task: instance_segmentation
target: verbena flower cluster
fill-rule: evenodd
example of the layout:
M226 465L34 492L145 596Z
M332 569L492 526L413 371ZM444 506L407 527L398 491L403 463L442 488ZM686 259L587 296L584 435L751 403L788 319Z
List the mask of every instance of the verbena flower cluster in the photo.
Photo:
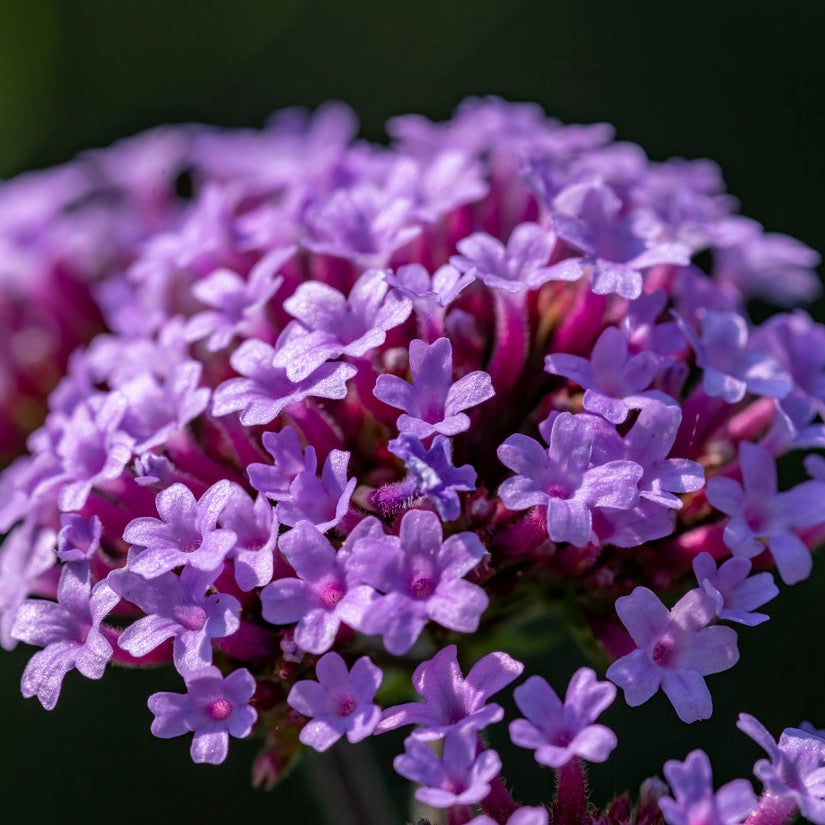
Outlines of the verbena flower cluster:
M739 724L769 755L756 765L762 797L743 779L714 792L709 759L701 750L663 766L670 789L656 780L598 812L588 800L582 763L607 761L618 740L598 719L620 691L632 707L663 690L683 723L709 718L713 703L706 678L737 664L737 631L768 620L762 608L779 593L772 570L789 586L810 575L811 549L825 537L825 461L808 458L809 480L780 491L775 462L787 452L825 446L825 329L797 308L754 324L745 309L752 298L791 307L818 294L817 253L738 214L713 162L675 159L654 163L635 145L613 141L608 125L564 126L531 105L469 99L446 124L406 115L389 122L390 147L354 140L354 118L343 106L280 113L260 132L186 126L159 130L0 186L1 313L8 330L0 375L3 447L12 454L55 370L67 364L28 451L0 476L0 643L38 645L22 676L22 693L54 709L67 672L99 680L108 665L171 664L180 676L180 691L148 696L156 737L190 735L195 762L222 763L232 737L261 736L256 782L274 784L302 745L319 750L412 725L394 770L419 786L414 796L458 825L572 824L775 825L796 811L825 824L825 734L805 724L774 738L747 713ZM487 632L526 608L549 608L565 598L612 662L603 682L586 666L552 687L505 651L459 663L463 633L483 648ZM508 792L500 755L487 744L485 730L505 717L494 695L510 689L522 717L509 721L510 739L559 775L550 807L521 807ZM410 703L381 707L386 668L411 678Z

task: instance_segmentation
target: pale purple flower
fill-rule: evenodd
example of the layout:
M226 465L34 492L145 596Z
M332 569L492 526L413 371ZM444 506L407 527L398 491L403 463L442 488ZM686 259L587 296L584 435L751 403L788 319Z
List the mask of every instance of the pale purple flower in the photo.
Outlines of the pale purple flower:
M686 347L686 340L677 322L671 320L658 322L668 302L668 295L662 288L649 293L644 293L629 303L627 314L622 320L621 329L627 333L629 350L633 352L649 351L660 356L667 356L678 352Z
M666 508L681 509L683 501L675 494L699 491L705 484L703 467L696 462L688 459L669 457L682 420L681 408L675 403L664 404L648 399L641 409L635 422L623 439L624 452L621 457L635 462L645 470L637 482L640 498Z
M314 468L304 470L297 475L290 485L288 497L283 498L278 504L276 512L281 523L292 526L303 520L311 522L323 533L339 524L348 511L351 497L357 482L356 478L347 478L347 468L351 453L338 450L331 450L322 469L320 479L316 476Z
M221 764L228 754L229 736L244 738L248 736L257 718L257 712L248 704L255 691L256 682L246 668L236 669L226 677L213 665L188 674L184 677L187 693L158 692L149 697L148 706L155 717L151 727L152 733L159 738L171 738L194 732L190 752L195 763Z
M362 613L372 598L372 589L353 578L345 567L347 555L338 553L318 529L309 522L301 520L295 527L280 537L279 550L296 572L297 577L280 578L268 584L261 592L262 615L271 624L290 624L297 622L294 638L300 648L315 655L330 650L342 622L358 628ZM360 537L384 533L380 524L374 517L363 520L353 532L354 541Z
M340 356L360 357L384 343L387 331L403 323L413 309L411 300L390 287L382 270L369 270L360 276L346 297L333 287L317 281L302 283L283 304L283 309L299 321L301 326L279 348L279 356L285 364L288 378L295 382L304 380L324 363Z
M354 365L334 362L324 364L299 383L291 382L287 376L285 365L273 365L277 351L259 339L249 339L241 344L230 356L231 366L243 377L227 379L214 391L212 401L212 412L217 418L239 410L241 423L247 426L267 424L279 415L285 407L311 397L341 399L346 396L346 382L358 371ZM289 332L288 328L278 341L285 341Z
M553 228L557 236L583 255L563 261L568 268L577 267L580 277L589 273L593 291L598 294L617 294L624 298L635 299L641 295L643 284L643 270L658 264L688 265L690 257L689 248L680 243L659 241L638 234L631 218L620 216L621 201L608 186L594 185L581 188L572 187L558 196L555 201L556 211L552 215Z
M314 475L317 467L316 449L309 443L303 452L297 433L292 427L287 425L278 432L265 432L262 437L263 445L273 459L273 464L250 463L246 468L252 487L274 501L279 501L289 498L292 483L303 471Z
M57 557L63 562L80 562L89 560L99 550L102 531L102 523L96 515L88 519L76 513L65 513L60 516L61 528L57 537Z
M7 650L13 649L17 643L11 633L19 608L35 587L38 578L56 564L55 549L57 538L53 530L42 528L38 529L31 521L24 521L5 537L0 548L0 646Z
M156 508L160 518L142 517L132 520L124 529L123 540L132 545L128 562L129 570L146 578L154 578L183 565L190 565L204 572L217 571L236 542L236 535L230 530L217 528L217 520L232 494L232 483L222 480L213 485L197 500L186 485L178 483L160 492L156 498Z
M784 313L770 318L755 331L752 337L755 347L773 356L792 379L793 388L779 403L796 427L804 427L818 414L825 414L825 327L814 322L808 314L800 309L790 313Z
M754 348L750 342L747 320L737 313L709 310L702 316L701 339L689 324L683 323L681 327L696 355L696 362L703 370L703 387L708 396L721 397L728 403L737 403L749 392L765 396L782 398L790 392L793 386L790 377L775 358Z
M187 361L175 366L170 376L162 381L148 371L117 388L129 401L121 426L122 430L135 440L134 452L141 453L163 444L174 434L203 412L209 401L211 391L205 387L199 387L203 366L197 361Z
M276 511L264 495L259 495L254 501L240 485L233 485L231 494L218 519L219 526L230 530L235 536L235 545L227 556L233 563L236 582L242 591L250 591L257 587L262 587L272 580L274 569L274 556L279 530L279 524Z
M632 707L644 704L661 687L672 703L680 719L688 723L711 717L712 700L703 677L732 667L739 659L735 630L720 626L707 626L715 615L715 602L701 590L690 590L670 612L647 587L637 586L630 595L616 599L616 611L637 646L635 650L614 662L607 671L607 677L624 690L625 701Z
M661 361L653 352L641 352L631 356L628 351L628 334L615 327L607 327L600 335L593 348L590 360L578 356L562 353L549 354L545 359L545 370L552 374L561 375L575 382L585 389L583 404L585 410L600 415L612 423L619 424L625 420L631 409L638 409L645 399L637 397L651 385Z
M464 151L446 149L430 157L413 159L405 156L394 164L397 171L393 176L396 180L389 184L396 193L410 198L414 202L413 214L416 220L426 223L434 223L443 215L463 204L481 200L488 191L482 166Z
M518 809L508 818L506 825L549 825L549 814L546 808L540 807L525 806ZM498 825L497 821L485 815L473 817L467 825Z
M788 585L807 579L812 567L810 551L794 531L825 522L825 482L814 480L806 481L785 492L778 492L775 460L768 450L759 445L744 441L739 446L739 457L742 473L743 485L730 478L717 476L708 481L707 497L712 506L731 517L724 530L724 541L736 556L755 557L766 549L770 550L782 579Z
M738 216L727 221L734 231L727 233L728 237L717 239L713 272L715 278L722 284L734 286L746 298L757 297L785 306L813 300L821 293L821 282L814 271L820 260L819 254L798 240L780 233L765 233L757 222Z
M768 793L792 801L806 819L818 825L825 825L825 735L805 723L799 728L785 728L777 743L763 725L750 714L741 713L736 726L768 752L769 759L758 760L754 766L754 772L763 784Z
M472 274L491 288L513 293L537 289L547 282L553 280L577 280L583 274L578 266L569 266L564 262L551 266L547 265L556 240L551 231L535 223L524 223L514 228L506 245L488 233L475 233L457 243L457 248L460 254L451 258L451 264L461 271Z
M412 301L414 309L423 319L441 311L452 303L464 289L476 279L472 273L463 273L453 266L448 264L440 267L431 275L423 265L416 263L400 266L395 272L389 271L385 277L387 283Z
M540 505L547 506L547 528L552 541L567 541L578 546L586 545L593 538L592 513L600 508L629 509L635 506L640 498L637 483L643 475L643 468L633 461L613 460L594 466L591 458L596 431L592 417L564 412L554 418L550 432L548 449L543 448L536 440L521 434L511 435L498 449L497 454L503 464L517 474L501 484L498 494L507 507L518 510Z
M62 424L62 433L56 445L56 451L61 463L62 470L54 481L60 482L59 507L64 512L81 510L94 486L118 478L132 456L133 439L119 428L127 408L127 399L117 392L109 394L100 404L81 404L76 407L70 418Z
M476 471L470 464L456 468L452 462L450 439L440 435L435 437L429 449L425 447L419 439L411 436L402 435L388 443L388 449L405 462L409 480L412 484L416 495L423 495L434 505L443 521L448 522L457 519L460 514L460 503L458 492L475 490Z
M405 411L397 420L399 432L423 439L435 433L451 436L469 429L470 420L463 410L476 406L494 395L490 377L485 371L474 371L453 382L452 346L448 338L441 338L430 345L419 339L411 341L409 348L409 361L412 384L396 376L385 374L378 377L374 390L375 397L387 404Z
M211 639L229 636L236 632L240 625L240 603L233 596L221 593L205 594L215 574L205 574L192 567L185 567L180 576L170 572L148 580L124 568L111 572L107 578L108 585L122 598L140 608L146 615L131 624L118 637L118 646L135 657L143 657L169 638L173 639L173 660L178 673L185 674L212 664Z
M724 183L719 167L708 159L688 160L681 158L670 158L664 162L649 164L632 189L632 201L636 210L661 227L661 232L667 237L683 242L695 252L707 248L713 240L717 223L736 208L736 199L724 193Z
M510 736L515 745L534 750L536 762L558 769L573 758L580 757L591 762L604 762L616 746L617 740L613 731L603 725L593 723L598 717L615 699L616 689L610 682L598 682L594 671L588 668L581 668L571 678L563 704L550 685L542 677L532 676L514 690L514 701L526 718L510 722Z
M424 701L408 703L386 709L377 728L377 732L384 732L411 724L420 726L412 735L423 740L434 740L442 737L453 728L458 727L480 730L502 719L504 712L500 705L488 702L489 697L501 690L521 675L524 665L503 652L490 653L478 661L464 678L457 660L456 645L448 645L441 649L433 658L418 665L412 676L412 685Z
M317 681L303 680L293 684L286 702L298 712L312 719L300 730L300 741L318 751L325 751L346 734L349 742L356 743L371 735L375 729L381 715L381 708L373 701L383 677L382 671L366 656L359 658L349 671L341 655L331 651L319 659L315 668Z
M363 183L349 188L337 190L309 208L305 217L310 236L302 240L303 245L313 252L345 258L362 267L381 267L386 265L392 253L417 237L422 228L414 225L412 213L413 203L409 198L388 194L386 188Z
M367 634L380 634L388 651L397 655L406 653L416 641L429 619L456 632L472 633L477 629L481 615L488 605L488 599L482 588L463 579L481 560L485 551L477 535L467 532L454 534L444 541L442 523L432 511L410 510L402 518L399 536L365 536L352 544L352 555L347 561L347 571L355 579L374 588L380 594L365 610L358 629Z
M192 288L192 294L202 303L212 308L191 316L186 327L187 340L195 341L207 338L206 347L212 353L228 347L235 335L249 330L255 318L261 315L267 303L278 290L283 282L283 278L274 274L295 254L295 247L273 249L258 261L245 279L232 270L218 269L205 278L198 281Z
M64 676L74 668L89 679L100 679L114 650L101 629L101 622L120 599L105 582L99 582L92 588L88 563L72 563L63 566L57 592L57 602L40 599L28 599L20 605L11 632L11 638L45 648L34 654L26 666L21 681L21 691L25 698L36 696L46 710L56 707Z
M172 463L167 457L150 452L146 452L134 459L133 470L135 474L135 483L143 487L151 487L158 490L172 485L175 475L175 469Z
M710 553L702 552L693 559L693 570L700 588L714 600L719 618L753 627L769 619L767 614L753 612L759 607L773 599L779 592L772 575L768 572L763 572L750 576L752 565L748 558L736 557L727 560L717 568L716 563Z
M449 808L455 805L470 805L479 802L489 794L491 782L501 771L501 761L497 753L490 749L477 751L478 738L475 731L465 728L453 730L446 734L440 759L426 743L412 736L405 741L405 753L396 757L393 763L396 772L408 779L423 784L415 793L415 798L428 805L438 808Z
M667 825L740 825L757 806L757 799L750 782L741 778L728 783L714 793L710 760L703 750L695 750L688 754L684 762L670 760L664 764L664 772L675 798L663 797L658 801Z

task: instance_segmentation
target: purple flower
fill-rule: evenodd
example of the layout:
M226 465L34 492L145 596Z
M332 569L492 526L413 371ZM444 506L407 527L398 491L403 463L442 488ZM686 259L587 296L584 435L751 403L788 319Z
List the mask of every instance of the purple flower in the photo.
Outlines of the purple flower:
M624 450L622 457L640 465L644 471L638 482L640 498L669 509L681 509L682 501L674 494L699 491L705 484L703 466L691 460L669 457L682 420L682 414L679 406L672 403L665 404L648 399L641 409L635 422L623 439Z
M470 464L456 468L452 462L450 440L440 434L434 438L431 446L428 450L418 438L403 435L387 443L389 450L404 461L408 473L408 477L414 488L415 494L425 496L436 508L443 521L448 522L457 519L460 514L460 502L458 493L462 491L471 491L475 489L476 471Z
M548 825L549 821L549 815L547 809L540 807L534 807L526 806L518 809L508 818L506 825ZM497 821L485 815L474 817L467 825L498 825Z
M247 471L252 487L276 502L289 498L291 485L298 475L304 472L314 475L317 467L315 448L311 445L307 445L305 453L302 449L296 431L290 426L286 426L278 432L265 432L262 437L264 447L273 459L273 464L252 463L247 466Z
M715 614L714 601L702 591L694 590L687 593L670 612L654 593L645 587L637 586L630 595L616 599L616 611L637 646L635 650L614 662L607 671L607 677L624 690L625 700L632 707L639 706L652 697L661 686L682 721L689 723L711 717L712 700L703 677L732 667L739 659L735 630L720 626L707 627Z
M627 314L621 323L621 329L627 333L630 352L648 351L664 357L678 352L686 346L686 340L678 324L674 321L657 322L668 302L668 295L664 290L660 289L652 292L643 294L629 304Z
M37 529L31 521L25 521L6 536L0 548L0 646L7 650L13 649L17 643L10 633L20 607L31 592L39 576L53 567L56 563L55 548L57 538L54 531L43 528Z
M760 780L769 794L792 801L806 819L819 825L825 824L825 735L803 722L802 728L788 728L784 730L777 743L763 725L750 714L741 713L736 726L768 752L769 759L758 760L754 766L754 773Z
M192 567L185 567L180 576L170 572L148 580L126 569L114 570L107 578L108 584L120 597L139 607L146 615L127 627L118 638L118 646L136 658L145 656L167 639L174 638L173 656L176 669L182 674L198 670L212 663L211 639L229 636L239 629L240 603L232 596L220 593L204 595L215 574L204 574Z
M752 339L755 347L773 356L792 379L793 388L781 401L781 406L796 426L802 427L808 424L816 415L825 413L825 327L814 322L806 312L798 310L791 313L784 313L770 318L755 331Z
M409 345L409 361L412 384L392 375L379 375L374 390L375 397L387 404L405 411L397 420L398 432L424 439L436 432L451 436L468 429L471 423L463 410L473 407L492 397L494 393L489 375L482 371L473 371L453 383L452 347L448 338L440 338L431 345L416 338Z
M305 247L317 253L346 258L361 267L381 267L386 265L392 253L417 237L422 227L413 225L412 200L387 193L387 188L364 183L349 188L337 190L309 209L305 217L311 236L301 241Z
M78 562L87 561L92 558L99 548L102 531L102 523L96 515L87 520L77 513L63 513L60 518L62 528L57 537L57 557L63 562Z
M771 397L782 398L790 392L793 386L790 378L777 360L750 345L747 321L737 313L708 310L702 318L702 334L700 339L689 324L683 322L681 327L696 355L696 362L703 370L703 387L708 396L721 397L728 403L737 403L749 392Z
M497 753L490 749L477 752L477 733L467 728L453 730L446 734L441 759L437 756L426 743L412 736L405 741L405 753L396 757L393 763L396 772L407 779L418 782L425 786L416 790L415 798L428 805L438 808L447 808L457 805L470 805L479 802L489 794L491 782L501 771L501 761Z
M757 799L749 781L738 779L728 783L714 793L710 760L703 750L693 750L682 763L676 760L670 760L664 764L664 772L675 798L663 797L658 802L668 825L740 825L757 806Z
M230 530L217 528L217 520L232 494L232 484L223 479L212 486L197 500L186 485L178 483L160 492L155 499L159 518L143 517L132 520L124 529L123 540L132 545L128 562L129 570L146 578L154 578L183 565L190 565L204 572L217 571L236 542L236 535Z
M532 676L514 690L515 702L526 718L513 721L510 725L510 736L515 745L535 750L536 762L558 769L576 756L592 762L604 762L617 745L616 735L604 725L593 724L598 716L613 702L617 691L611 683L597 681L594 671L588 668L581 668L573 676L568 686L564 704L553 689L542 677Z
M135 475L135 483L143 487L149 487L159 490L171 485L175 476L175 467L167 457L148 452L134 458L133 471Z
M300 741L318 751L325 751L345 734L350 743L359 742L373 733L381 715L381 708L372 701L382 681L382 672L366 655L359 658L349 671L341 655L330 651L320 658L316 665L317 681L304 680L296 682L291 689L287 701L290 706L312 720L303 727L299 736Z
M281 523L292 526L303 520L311 522L322 532L326 532L340 523L348 511L351 497L357 482L356 478L347 479L347 468L351 453L333 449L329 454L323 466L320 479L316 476L314 468L301 471L290 484L289 496L281 500L277 507L277 514ZM306 458L309 459L309 447Z
M166 380L161 381L153 374L146 372L121 385L118 389L128 400L129 405L122 422L122 430L135 439L134 452L141 453L165 443L174 434L203 412L212 392L206 387L198 387L202 372L202 365L195 361L186 361L176 366Z
M498 449L497 454L503 464L518 474L501 484L498 494L507 507L518 510L540 505L547 506L547 527L550 538L558 542L566 541L581 547L593 539L592 511L600 508L629 509L637 505L639 494L637 483L643 474L643 468L633 461L615 460L594 467L591 458L596 432L591 416L563 412L553 420L549 438L549 449L545 450L536 440L520 434L511 435Z
M479 730L503 719L504 710L496 703L486 704L489 697L503 689L521 675L524 665L502 652L491 653L478 660L464 679L457 660L457 649L455 645L448 645L440 650L433 658L418 665L412 676L412 684L424 701L404 704L386 709L377 728L380 733L411 724L421 726L412 735L423 740L434 740L442 737L453 728L458 727Z
M411 510L402 518L399 536L365 536L352 544L352 555L347 561L347 571L355 579L374 588L380 594L363 613L358 629L367 634L381 634L387 651L397 655L406 653L413 645L430 619L447 628L469 634L477 629L481 615L488 605L488 598L481 588L464 580L464 576L480 562L485 552L477 535L467 532L455 534L444 541L441 520L431 511Z
M663 234L687 244L692 250L697 251L707 248L713 239L718 222L737 207L735 199L724 193L724 184L719 166L707 159L687 160L680 158L671 158L664 162L649 165L633 188L632 199L639 212L658 224Z
M260 259L250 272L247 280L229 269L217 269L210 275L196 283L192 289L192 294L202 303L213 308L196 314L189 319L186 328L186 340L195 341L208 338L206 345L209 352L216 352L228 346L235 335L249 330L254 319L263 312L265 306L281 286L284 278L273 276L295 253L295 247L275 249Z
M254 500L238 485L233 485L231 495L220 514L218 524L234 533L236 539L235 544L227 557L232 560L236 580L240 588L247 592L271 582L274 572L274 556L279 530L279 524L276 511L265 496L260 495Z
M148 706L155 716L151 728L153 734L160 738L171 738L194 732L190 753L195 763L221 764L227 756L229 737L244 738L248 736L257 717L257 713L248 703L256 689L255 680L245 668L235 670L224 678L218 668L210 666L184 675L187 693L158 692L149 697Z
M250 339L241 344L230 356L230 365L244 377L227 379L213 393L212 412L217 418L239 410L241 423L247 426L267 424L279 415L286 406L311 397L342 399L346 394L346 382L358 371L354 365L339 363L325 363L303 380L296 383L289 380L284 363L275 365L276 350L260 340ZM287 327L276 346L284 345L291 333Z
M555 204L557 211L552 216L554 232L568 244L584 254L563 262L569 267L577 266L580 277L589 273L593 291L598 294L617 294L624 298L635 299L641 295L643 283L642 270L658 264L688 265L690 257L689 248L680 243L658 241L639 234L630 217L620 217L621 201L607 185L595 185L582 188L571 187L556 198Z
M412 311L412 301L389 287L383 270L369 270L359 277L346 297L329 285L318 282L303 283L283 304L283 309L299 321L302 326L280 349L290 381L300 382L306 378L325 362L343 355L359 358L384 343L387 331L403 323Z
M371 600L372 589L352 579L345 567L346 555L340 556L319 530L308 521L301 521L291 530L282 535L279 542L279 550L297 573L297 577L280 578L268 584L261 593L261 604L264 618L273 624L290 624L296 621L295 642L303 650L317 655L331 648L342 621L358 628L362 613ZM362 521L352 535L355 540L363 536L383 533L380 523L373 517Z
M472 274L492 289L498 289L511 293L537 289L550 280L577 280L583 274L578 266L569 267L565 262L551 266L546 265L555 244L555 237L551 231L535 223L524 223L514 228L506 245L487 233L476 233L460 241L457 245L460 255L451 257L451 263L460 271Z
M578 356L561 353L548 355L545 359L545 370L550 373L565 376L585 389L583 405L587 411L598 414L614 424L623 422L631 410L639 407L645 401L637 396L651 384L661 361L653 352L643 352L633 355L628 354L628 335L617 327L607 327L602 333L593 348L590 360Z
M712 555L702 552L693 559L693 568L698 584L715 602L717 615L721 619L739 623L749 626L754 626L768 620L768 614L752 612L772 599L780 593L772 576L768 571L749 576L752 566L749 559L740 557L731 558L722 564L718 569Z
M440 267L431 275L421 264L413 263L401 266L395 272L389 271L385 277L387 283L411 300L414 308L423 321L434 314L443 313L444 308L450 305L465 288L476 279L472 273L462 273L455 267L448 264Z
M810 551L794 531L825 522L825 482L814 480L804 482L785 492L778 493L775 459L764 447L744 441L740 443L739 456L743 479L743 485L729 478L718 476L708 480L707 497L712 506L731 517L724 530L724 541L734 554L749 557L759 555L766 547L770 550L783 581L787 584L794 584L808 577L812 566Z
M132 456L133 440L119 428L127 408L126 398L118 393L111 393L99 404L84 403L77 406L70 417L62 426L62 434L56 445L56 451L61 463L62 471L55 480L62 484L58 502L61 510L65 512L80 510L84 505L93 487L103 482L117 479Z
M21 681L21 691L25 698L36 696L46 710L56 707L64 676L74 668L89 679L100 679L114 651L101 630L101 622L117 603L119 598L104 581L91 586L88 563L72 563L63 566L57 592L57 602L27 599L20 606L11 630L11 638L44 648L33 656L26 666Z
M745 298L758 297L783 306L814 300L821 293L821 283L814 270L820 260L819 254L798 240L779 233L764 233L761 226L754 221L738 217L727 221L735 226L735 232L716 246L713 275L722 284L734 286Z

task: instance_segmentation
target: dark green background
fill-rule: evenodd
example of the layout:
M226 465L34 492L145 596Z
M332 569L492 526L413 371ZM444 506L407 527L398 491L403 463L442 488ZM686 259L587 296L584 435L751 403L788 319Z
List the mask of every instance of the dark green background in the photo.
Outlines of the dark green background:
M545 0L388 2L281 0L165 0L0 0L0 176L70 158L73 153L162 122L192 120L258 126L275 107L341 98L358 110L365 136L380 140L385 118L410 110L441 118L465 95L490 93L537 102L565 121L610 121L621 138L639 142L653 158L709 156L722 164L731 191L741 199L743 210L772 230L790 233L821 250L825 249L823 63L821 47L825 4L810 1L784 2L617 0ZM253 745L234 742L228 763L218 769L190 765L184 740L160 741L150 736L146 696L157 689L178 689L175 674L110 672L101 684L68 676L58 708L50 714L18 695L17 682L29 652L0 656L0 788L4 821L55 823L114 821L244 822L315 823L323 820L311 801L323 791L302 771L271 795L247 787ZM601 798L659 770L663 760L702 746L711 754L719 781L747 774L759 751L733 727L739 709L756 713L774 732L805 718L825 727L822 643L825 573L820 567L812 580L784 592L770 608L772 622L740 633L741 665L709 680L716 706L713 721L683 726L661 696L632 712L619 700L605 718L619 733L620 745L611 762L592 771ZM581 659L569 646L530 665L562 686ZM525 759L517 787L532 801L550 787L550 776Z

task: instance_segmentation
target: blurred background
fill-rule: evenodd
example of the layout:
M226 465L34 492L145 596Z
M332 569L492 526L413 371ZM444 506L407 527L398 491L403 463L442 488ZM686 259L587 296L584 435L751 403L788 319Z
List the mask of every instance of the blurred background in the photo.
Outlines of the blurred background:
M358 111L364 137L380 140L387 117L408 111L444 119L466 95L496 94L513 100L534 100L566 122L611 121L620 139L636 141L654 158L707 156L719 162L743 212L773 230L794 235L820 251L825 250L825 65L820 54L825 5L807 0L728 2L663 3L659 0L486 0L404 3L328 0L0 0L0 178L69 159L75 153L163 122L199 121L258 127L276 107L341 99ZM112 671L101 684L70 675L57 709L50 713L19 696L18 681L30 650L0 656L0 785L6 822L72 823L90 818L128 823L159 819L206 823L265 816L283 823L340 823L316 806L328 790L316 772L300 768L272 794L252 790L248 779L255 745L233 742L228 763L217 769L191 765L184 740L160 741L150 735L146 697L157 689L179 689L174 673ZM759 749L733 727L739 710L755 713L774 733L805 718L825 728L821 629L825 621L825 571L822 559L813 578L770 604L771 623L740 633L741 665L709 680L716 708L712 721L683 726L660 694L641 709L629 710L619 699L603 720L615 727L621 744L609 763L592 770L597 796L603 800L659 771L665 758L682 758L695 746L709 751L718 783L749 774ZM584 659L569 642L527 665L561 687ZM550 794L552 781L523 752L515 788L529 802ZM385 773L401 739L379 741Z

